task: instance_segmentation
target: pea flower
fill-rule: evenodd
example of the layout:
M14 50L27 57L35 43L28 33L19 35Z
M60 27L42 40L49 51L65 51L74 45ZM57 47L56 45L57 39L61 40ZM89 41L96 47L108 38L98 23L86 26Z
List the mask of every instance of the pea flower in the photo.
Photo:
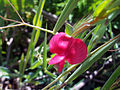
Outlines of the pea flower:
M74 38L67 35L63 32L61 32L53 36L51 40L50 39L49 48L51 53L56 53L56 55L50 60L48 64L50 65L55 64L57 67L58 65L58 72L60 73L62 70L64 66L65 62L66 59L68 63L71 64L76 64L80 63L86 58L87 54L87 48L85 44L82 40L78 39L74 39Z

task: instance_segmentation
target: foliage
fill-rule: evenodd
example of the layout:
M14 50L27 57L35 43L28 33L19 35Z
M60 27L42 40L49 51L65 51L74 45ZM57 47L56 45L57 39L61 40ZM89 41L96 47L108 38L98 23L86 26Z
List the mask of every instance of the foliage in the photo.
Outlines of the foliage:
M120 37L120 15L119 17L120 11L120 0L47 0L0 0L0 78L6 78L10 80L13 79L19 78L18 83L18 88L22 88L26 86L23 84L28 84L32 89L32 85L36 87L37 89L41 89L46 90L47 88L54 89L58 89L62 88L67 89L76 89L76 85L80 90L80 84L87 80L93 83L87 86L87 83L83 88L83 89L92 87L92 84L94 84L92 89L98 90L101 88L103 90L111 88L118 88L120 80L119 79L120 73L119 75L120 68L119 64L120 54L119 46L120 44L118 41ZM65 25L64 32L70 36L74 38L78 38L83 40L87 46L88 51L87 56L84 61L80 64L71 65L66 61L63 69L62 73L58 73L56 69L58 69L52 65L48 65L48 61L56 54L50 54L48 44L50 40L50 36L64 30L60 29ZM51 22L44 17L43 10L59 16L58 20L57 20L55 25L50 26ZM96 84L95 83L94 78L97 78L98 75L98 78L102 77L103 79L98 79L103 81L102 86L100 83ZM12 87L13 86L11 83L11 88L9 84L9 89L17 89ZM86 76L88 77L93 73L92 77L86 79ZM109 69L104 67L108 65ZM67 19L70 23L66 23ZM90 74L87 75L87 70ZM112 48L114 50L108 50ZM117 82L117 86L113 86L116 84ZM95 70L97 73L94 74Z

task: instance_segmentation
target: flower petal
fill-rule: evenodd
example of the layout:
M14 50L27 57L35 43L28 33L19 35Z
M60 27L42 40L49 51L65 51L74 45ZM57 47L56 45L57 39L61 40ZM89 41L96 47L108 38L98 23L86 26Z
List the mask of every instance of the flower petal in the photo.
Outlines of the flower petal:
M71 64L75 64L80 63L86 58L87 54L87 47L83 41L79 39L75 39L73 40L71 45L66 53L66 60Z
M61 32L62 33L59 33L53 36L51 40L50 39L49 48L51 53L56 53L60 55L64 55L66 51L67 50L69 45L70 45L71 41L71 37L68 37L65 33Z
M53 64L57 64L64 60L65 58L65 56L55 55L49 62L48 64L50 65Z
M60 62L59 65L58 72L60 73L62 70L64 66L65 62L65 60L64 60Z

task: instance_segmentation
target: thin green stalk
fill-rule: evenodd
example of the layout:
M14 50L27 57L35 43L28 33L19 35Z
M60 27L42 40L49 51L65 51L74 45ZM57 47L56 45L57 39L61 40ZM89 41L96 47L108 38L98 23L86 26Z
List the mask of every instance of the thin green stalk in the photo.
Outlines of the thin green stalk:
M46 62L47 56L47 32L45 32L44 45L44 52L43 61L43 65L45 71L47 68L47 60Z
M80 64L75 64L77 65L73 65L67 69L64 73L60 74L55 80L42 89L43 90L45 90L55 83L62 77L71 71Z
M49 75L53 78L57 78L55 77L57 76L51 73L47 70L47 60L46 62L47 58L47 32L45 32L44 47L44 51L43 64L43 68L45 73Z
M83 39L86 34L88 31L87 29L86 31L84 31L80 37L80 39Z
M0 27L0 29L12 28L10 27L14 28L13 27L23 26L24 24L22 22L21 24L11 25Z
M110 87L114 82L117 78L119 75L120 77L120 66L117 67L117 68L110 77L104 85L101 90L109 90Z
M46 29L36 26L26 23L24 23L24 25L34 28L39 29L46 32L53 34L53 31Z
M83 40L85 42L90 35L91 35L94 30L93 28L85 37Z
M21 24L11 25L0 27L0 29L2 29L11 28L21 26L27 26L38 29L44 31L48 32L49 33L54 34L53 31L46 29L36 26L26 23L19 23Z
M79 75L82 74L85 70L87 70L93 63L96 62L98 59L96 55L100 54L99 57L101 56L101 53L103 54L102 52L101 53L100 52L99 53L96 53L100 50L102 49L102 50L108 50L110 48L110 46L109 47L107 47L105 49L102 49L104 47L110 44L111 45L114 44L116 40L116 42L120 36L120 34L115 37L112 39L111 40L100 46L100 47L95 50L90 55L88 55L88 57L85 59L86 61L60 87L62 88L64 86L73 81L75 78L78 77ZM90 58L90 60L86 60ZM104 51L105 52L105 51ZM94 56L93 55L94 55ZM93 57L92 57L93 56ZM96 57L96 58L95 58Z
M57 90L55 89L56 85L55 85L50 88L48 89L51 90Z
M34 37L35 33L35 30L33 30L31 40L30 44L29 44L27 53L25 61L23 68L22 74L24 74L25 69L28 61L30 57L29 58L31 48L33 44Z
M45 87L42 89L45 90L55 83L62 77L68 73L80 64L75 64L77 65L72 65L69 69L68 67L68 71L67 69L63 74L59 75L56 79ZM86 60L94 54L96 53L94 52L96 52L109 43L113 40L119 37L120 37L120 35L117 36L113 39L112 39L106 43L95 50L89 55L88 56L85 60ZM66 80L66 82L67 82L67 81ZM66 84L65 83L65 85L66 85Z
M113 38L114 36L112 29L112 26L110 21L109 23L109 28L108 32L110 33L110 37ZM114 46L115 49L119 47L118 46L116 43Z
M22 72L24 61L24 53L22 53L19 65L19 69L20 75ZM20 83L22 81L22 77L20 77Z

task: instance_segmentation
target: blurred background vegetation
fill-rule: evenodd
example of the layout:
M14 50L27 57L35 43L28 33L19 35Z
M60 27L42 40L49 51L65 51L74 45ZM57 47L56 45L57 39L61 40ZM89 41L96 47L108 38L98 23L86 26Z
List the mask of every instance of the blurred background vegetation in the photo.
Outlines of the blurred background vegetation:
M0 75L0 77L6 76L6 78L11 79L11 77L14 82L14 78L15 78L19 76L19 70L18 64L21 57L22 53L26 54L32 31L32 28L25 26L21 26L23 27L7 28L9 29L0 30L0 73L5 73ZM79 84L80 82L85 80L87 84L81 89L85 90L93 90L91 89L99 90L99 86L100 87L104 84L107 79L119 64L120 57L119 52L120 54L120 50L112 51L113 50L109 51L84 74L80 76L70 84L66 87L66 89L71 88L75 85ZM68 0L46 0L44 8L42 13L43 17L43 20L42 27L46 28L46 24L48 29L52 30L57 20ZM71 24L72 25L79 21L80 19L89 15L95 10L96 6L100 4L103 0L79 0L79 1L76 7L73 11L69 16L69 18L67 22ZM24 20L24 21L30 23L31 25L35 14L37 11L39 4L39 0L10 0L11 2L17 10ZM52 81L51 80L50 77L46 75L42 72L41 67L36 66L37 68L32 69L28 70L25 74L25 78L26 82L29 82L29 85L33 85L34 88L42 88ZM20 21L19 17L10 5L7 0L0 0L0 15L6 18L12 19ZM114 37L115 36L119 33L120 33L120 15L119 15L111 22L112 30L113 31L106 30L106 32L104 36L100 41L98 45L100 45L112 38L110 35L111 33ZM0 27L15 24L15 22L6 21L1 18L0 19ZM92 73L93 75L95 70L100 70L101 68L102 67L105 69L99 72L100 74L94 78L95 79L90 80L90 76ZM36 46L40 46L44 39L44 32L41 32L40 37ZM48 43L52 35L48 33ZM59 30L64 32L65 26L65 25ZM39 54L35 53L36 61ZM115 47L119 47L120 43L119 43L114 46ZM106 65L105 67L102 66L104 64L102 63L106 63L104 65ZM48 57L50 57L50 53L48 53ZM32 82L34 78L35 82ZM34 85L38 85L39 86L34 86ZM108 66L107 62L109 63ZM89 79L89 81L86 80ZM13 42L12 40L13 37Z

